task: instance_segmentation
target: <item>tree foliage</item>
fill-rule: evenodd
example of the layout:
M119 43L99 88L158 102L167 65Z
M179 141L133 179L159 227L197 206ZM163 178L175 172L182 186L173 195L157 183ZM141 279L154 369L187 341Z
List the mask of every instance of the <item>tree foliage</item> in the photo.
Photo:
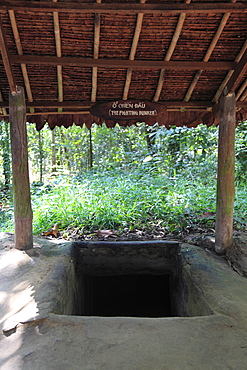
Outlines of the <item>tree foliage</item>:
M162 126L147 127L144 123L125 128L117 125L112 129L102 126L93 125L90 131L85 127L82 128L75 126L69 128L59 127L52 131L47 127L38 132L33 124L28 123L29 162L36 233L47 225L60 221L64 228L72 225L90 230L99 227L132 227L150 223L159 223L171 230L198 222L200 214L206 211L215 212L215 190L216 184L218 127L208 127L201 125L196 128L173 127L169 130ZM237 185L235 221L244 226L245 209L244 205L247 162L247 123L243 122L236 129L236 173ZM2 121L0 127L0 182L2 190L6 188L11 189L10 148L8 124ZM0 214L0 221L6 226L12 219L12 202L8 199L4 201L5 211ZM209 217L208 222L214 222Z

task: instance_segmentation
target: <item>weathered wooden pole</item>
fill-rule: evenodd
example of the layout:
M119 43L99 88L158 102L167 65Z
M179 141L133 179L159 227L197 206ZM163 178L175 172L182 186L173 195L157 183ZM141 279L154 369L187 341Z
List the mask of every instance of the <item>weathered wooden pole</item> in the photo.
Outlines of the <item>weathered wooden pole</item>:
M10 127L12 162L12 174L14 205L15 229L15 245L16 249L25 250L33 248L32 222L32 214L29 177L28 164L27 134L26 127L26 110L24 92L22 87L17 87L16 93L9 93L9 105Z
M235 93L229 93L225 90L220 102L220 121L219 128L218 151L218 163L217 186L217 208L216 215L215 238L215 251L220 254L224 254L232 247L233 239L233 214L235 190L234 177L235 155L235 138L236 116L236 110Z

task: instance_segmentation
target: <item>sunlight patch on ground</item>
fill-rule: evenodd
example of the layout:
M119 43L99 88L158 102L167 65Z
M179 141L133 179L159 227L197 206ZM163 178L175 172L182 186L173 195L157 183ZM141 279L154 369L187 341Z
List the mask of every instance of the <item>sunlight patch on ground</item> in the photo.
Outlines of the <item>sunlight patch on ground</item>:
M8 330L12 329L17 326L20 322L24 322L29 321L33 319L37 316L39 311L34 296L35 291L33 286L29 284L29 281L24 281L16 286L12 289L12 293L8 294L8 300L5 301L5 315L1 318L0 323L4 323L4 330Z
M20 268L22 265L31 264L32 262L31 258L25 253L21 251L15 249L11 249L1 257L1 263L0 270L1 274L3 273L6 277L11 275L13 274L15 269Z

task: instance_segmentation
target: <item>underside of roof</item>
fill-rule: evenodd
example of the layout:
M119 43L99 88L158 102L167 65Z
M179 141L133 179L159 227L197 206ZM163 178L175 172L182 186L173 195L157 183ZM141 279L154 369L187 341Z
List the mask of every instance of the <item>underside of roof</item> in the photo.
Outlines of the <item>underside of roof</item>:
M224 92L236 94L236 112L237 120L247 119L247 103L247 1L196 1L126 0L119 1L105 0L78 1L58 0L38 1L0 0L0 44L2 57L0 61L0 115L8 119L9 110L9 91L14 95L17 86L22 86L25 90L27 122L35 122L39 131L47 121L51 129L58 125L68 127L74 124L81 126L85 124L89 129L93 122L113 127L116 123L127 126L141 121L140 117L119 118L96 115L95 104L107 103L122 107L125 113L132 106L150 103L159 104L163 108L155 115L143 114L143 121L150 125L158 123L168 128L174 125L192 127L204 122L207 126L218 123L218 100Z

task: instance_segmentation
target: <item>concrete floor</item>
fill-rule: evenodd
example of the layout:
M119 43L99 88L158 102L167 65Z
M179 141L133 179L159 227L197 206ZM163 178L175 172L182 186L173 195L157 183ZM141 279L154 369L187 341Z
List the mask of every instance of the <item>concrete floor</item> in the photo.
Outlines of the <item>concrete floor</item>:
M36 239L35 251L31 252L31 256L13 248L13 236L2 233L0 248L0 268L1 280L0 301L1 305L0 312L1 337L0 350L0 370L55 370L92 369L123 370L157 370L162 369L173 370L190 369L201 370L230 369L247 370L247 280L232 269L224 258L216 256L209 251L189 244L181 244L181 251L185 272L190 275L195 286L199 289L204 301L210 308L212 314L204 316L159 318L91 317L60 315L62 306L63 313L70 312L71 292L67 288L71 282L69 277L73 267L70 244L42 239Z

